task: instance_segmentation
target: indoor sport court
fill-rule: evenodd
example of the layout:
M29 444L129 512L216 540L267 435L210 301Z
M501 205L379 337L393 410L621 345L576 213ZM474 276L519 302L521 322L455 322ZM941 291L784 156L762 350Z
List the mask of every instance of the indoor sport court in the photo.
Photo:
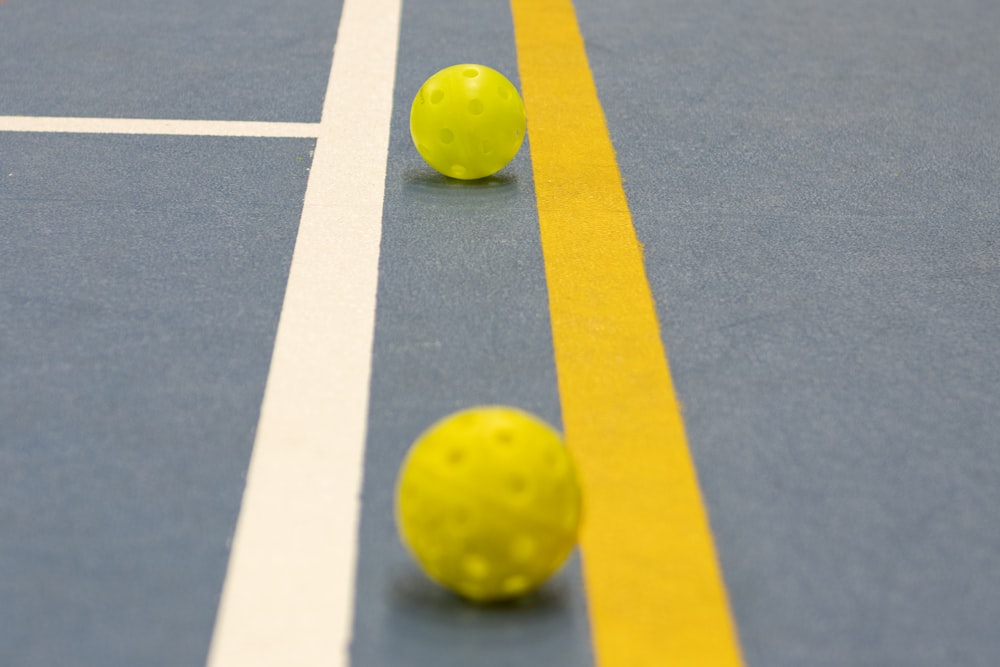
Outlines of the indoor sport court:
M0 664L4 667L996 667L1000 656L1000 5L992 0L173 0L0 0ZM585 508L580 541L564 567L538 591L511 602L476 606L428 580L396 537L395 479L411 442L444 415L479 404L516 406L560 428L579 468ZM448 178L425 164L409 135L410 105L425 79L448 65L483 64L504 73L522 93L528 137L512 162L493 176L469 182Z

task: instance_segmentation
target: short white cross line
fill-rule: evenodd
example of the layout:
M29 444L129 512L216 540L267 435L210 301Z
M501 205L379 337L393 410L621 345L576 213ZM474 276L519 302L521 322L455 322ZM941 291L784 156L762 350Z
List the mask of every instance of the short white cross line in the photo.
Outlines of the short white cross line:
M21 116L0 116L0 131L15 132L111 134L249 137L302 138L317 138L320 132L320 123L240 121L124 118Z

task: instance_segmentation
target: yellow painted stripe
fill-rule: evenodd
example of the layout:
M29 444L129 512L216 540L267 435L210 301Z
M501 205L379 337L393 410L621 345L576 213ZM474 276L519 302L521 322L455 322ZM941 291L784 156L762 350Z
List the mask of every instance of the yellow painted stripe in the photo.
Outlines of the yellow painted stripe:
M741 664L739 648L660 336L656 313L612 146L570 0L511 0L521 79L526 107L565 431L568 443L580 464L586 496L586 520L581 542L595 653L602 667L727 667Z

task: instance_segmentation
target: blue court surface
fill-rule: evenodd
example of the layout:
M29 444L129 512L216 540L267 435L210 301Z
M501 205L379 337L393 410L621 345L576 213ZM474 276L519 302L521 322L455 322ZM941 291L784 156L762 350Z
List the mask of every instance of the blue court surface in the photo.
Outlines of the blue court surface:
M455 62L489 64L520 86L530 59L506 0L111 1L0 0L0 666L321 665L368 667L718 665L711 653L620 658L594 638L626 632L631 620L602 610L582 547L541 591L515 604L471 605L425 579L398 540L393 511L395 477L409 445L432 421L478 403L518 405L561 427L565 416L549 277L562 270L546 259L536 169L546 156L533 144L530 95L527 140L516 158L495 176L471 183L445 178L424 163L409 137L409 104L426 77ZM572 6L615 153L703 503L740 659L748 667L996 667L1000 658L1000 3L988 0L750 0L538 0ZM664 563L646 562L651 582Z

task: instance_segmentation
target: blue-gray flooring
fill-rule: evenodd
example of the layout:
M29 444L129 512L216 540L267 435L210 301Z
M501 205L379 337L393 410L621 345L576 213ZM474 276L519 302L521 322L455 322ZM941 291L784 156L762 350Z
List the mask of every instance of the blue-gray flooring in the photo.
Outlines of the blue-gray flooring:
M452 411L478 404L508 404L522 407L557 425L560 419L545 280L527 145L511 164L492 178L464 183L441 176L422 161L409 136L409 109L418 88L431 73L458 62L479 62L504 72L517 84L517 67L509 8L502 2L473 6L460 0L430 3L404 3L404 8L386 190L368 438L363 497L352 662L356 667L567 665L579 667L592 663L585 598L577 558L537 595L517 604L485 608L472 606L426 580L400 545L392 519L395 476L409 445L428 425Z
M99 665L195 665L204 662L240 500L305 187L312 140L135 137L0 134L0 212L0 663L9 667Z
M1000 4L981 2L689 2L576 0L579 16L658 304L666 344L748 664L753 667L997 665L1000 657L1000 381L1000 132Z
M621 165L748 667L994 665L1000 660L1000 530L1000 84L1000 5L988 2L721 2L575 0L591 63ZM312 141L17 134L0 134L0 662L6 665L197 665L204 659L234 524L309 163ZM425 583L396 543L390 489L406 445L427 425L452 409L479 402L513 403L560 423L528 149L498 177L476 185L446 181L420 162L405 131L410 98L426 75L458 61L483 61L517 78L507 3L405 2L384 222L353 656L359 665L521 664L584 665L591 661L578 560L525 608L472 609ZM318 121L340 2L91 3L87 6L7 0L0 8L0 114Z
M341 8L341 0L239 0L173 0L167 3L144 0L91 0L73 4L57 0L11 0L0 4L0 115L78 116L318 122Z

